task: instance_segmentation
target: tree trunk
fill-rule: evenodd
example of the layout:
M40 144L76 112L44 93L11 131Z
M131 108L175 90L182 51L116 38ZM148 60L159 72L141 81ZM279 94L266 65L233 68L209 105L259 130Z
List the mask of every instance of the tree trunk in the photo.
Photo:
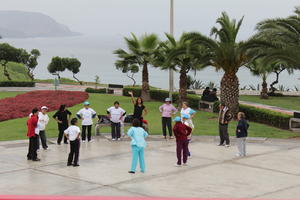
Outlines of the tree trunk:
M27 69L27 74L30 78L33 82L34 81L34 77L33 72L30 71L30 69Z
M236 118L239 108L239 81L237 75L236 77L236 73L226 73L226 71L221 81L221 102L226 104L225 105L229 108L230 111L234 116Z
M133 83L132 87L135 87L136 83L136 80L132 77L134 77L134 73L133 72L131 76L128 75L128 73L125 75L133 81Z
M148 63L145 62L143 66L142 75L142 90L141 97L142 97L144 101L150 101L151 97L150 99L149 88L149 78L148 67Z
M73 78L78 82L81 84L79 85L83 85L82 81L80 81L76 76L75 78L75 74L73 74Z
M261 94L260 95L261 99L268 99L268 92L267 83L265 79L263 79L262 87Z
M183 102L186 101L187 97L187 74L185 68L186 67L182 67L181 71L180 69L180 73L179 90L179 107L181 107Z
M4 71L4 76L6 76L9 81L12 80L7 69L7 62L3 64L4 69L3 73Z

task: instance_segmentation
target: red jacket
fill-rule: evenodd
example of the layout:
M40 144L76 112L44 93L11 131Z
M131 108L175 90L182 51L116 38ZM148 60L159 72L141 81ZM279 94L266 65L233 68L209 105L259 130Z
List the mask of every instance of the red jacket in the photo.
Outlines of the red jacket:
M177 141L181 141L189 139L186 137L191 134L192 130L192 128L186 125L181 122L176 122L176 123L173 128L173 131Z
M27 135L29 138L35 136L35 129L37 126L38 120L38 116L34 115L33 114L27 122L27 129L28 127Z

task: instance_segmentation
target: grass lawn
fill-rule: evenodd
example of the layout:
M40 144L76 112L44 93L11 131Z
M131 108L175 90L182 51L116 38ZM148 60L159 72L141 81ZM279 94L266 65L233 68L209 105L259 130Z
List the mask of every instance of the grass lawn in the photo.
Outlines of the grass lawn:
M98 114L106 114L106 109L111 106L115 100L118 100L123 108L128 112L126 113L132 113L133 109L133 105L131 103L130 98L126 97L120 97L108 95L98 94L91 94L89 99L92 108L96 110ZM27 118L21 118L23 119L18 119L0 122L0 141L9 140L26 139L26 122ZM194 135L218 135L217 114L211 113L202 112L198 112L194 119L195 126ZM250 122L250 126L249 135L252 137L262 137L285 138L289 138L299 136L297 134L292 132L275 128L261 124L255 123ZM161 134L161 121L160 114L157 108L162 104L159 102L146 102L145 104L149 111L149 115L145 117L149 122L150 127L149 129L150 134ZM51 119L47 127L47 137L56 137L58 132L57 131L57 126L56 122L52 119L53 112L48 114ZM73 113L73 117L82 106L83 105L77 105L68 109ZM235 135L235 128L236 122L231 122L229 130L231 135ZM102 130L105 132L110 132L110 128L106 128Z
M294 110L299 110L300 112L300 97L269 97L269 99L260 99L260 96L252 96L242 95L244 96L240 96L240 100L245 101L253 102L257 103L264 104L272 106L277 106L283 108Z
M19 94L25 93L23 92L0 92L0 99L6 98L9 97L13 97Z

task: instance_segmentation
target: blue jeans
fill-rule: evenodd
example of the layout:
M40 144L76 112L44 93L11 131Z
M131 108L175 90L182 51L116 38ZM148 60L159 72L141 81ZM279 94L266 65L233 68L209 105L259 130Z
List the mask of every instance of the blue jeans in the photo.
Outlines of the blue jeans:
M141 170L141 172L145 172L145 168L144 151L144 147L139 147L135 145L133 145L131 146L132 150L132 156L133 154L132 160L131 171L135 172L136 171L136 167L139 159L139 161Z

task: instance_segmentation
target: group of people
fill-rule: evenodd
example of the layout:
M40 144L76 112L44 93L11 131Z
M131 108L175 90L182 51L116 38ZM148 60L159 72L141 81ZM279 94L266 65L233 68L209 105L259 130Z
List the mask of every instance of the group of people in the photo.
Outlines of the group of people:
M201 100L205 101L212 102L218 101L217 93L217 89L215 88L214 87L211 91L210 87L206 87L202 94Z
M61 105L59 109L52 117L58 122L58 135L57 144L60 145L63 139L65 144L70 143L70 152L68 157L67 166L79 166L78 161L79 157L80 141L85 142L92 142L91 133L94 118L96 117L96 111L90 108L90 103L86 101L83 105L83 108L76 113L76 118L71 118L72 113L67 109L65 105ZM196 111L189 107L187 102L182 103L179 117L174 115L179 111L176 107L172 105L171 99L166 98L164 104L159 107L161 114L161 118L163 138L167 140L167 130L169 135L169 139L173 139L173 132L176 139L176 147L177 161L176 166L187 165L188 156L192 156L188 146L191 141L194 126L193 121ZM135 173L138 160L140 164L141 172L145 172L145 167L144 150L146 146L146 142L145 138L149 135L142 125L145 121L144 117L147 115L148 111L144 104L141 97L134 99L132 92L129 92L134 108L132 126L126 134L131 138L132 160L132 164L129 173ZM33 109L27 122L29 142L29 148L27 156L28 160L37 161L41 160L37 156L37 151L39 148L39 141L40 139L44 150L48 149L45 129L50 119L47 114L48 108L43 106L40 113L37 107ZM116 101L113 106L107 109L107 113L111 122L111 136L113 141L121 140L121 125L126 115L126 111L120 107L120 103ZM219 115L218 119L219 123L219 129L220 141L219 146L224 146L229 147L230 143L228 132L228 124L233 117L225 103L221 103ZM238 156L246 156L245 143L249 125L245 119L244 113L238 113L238 124L236 129L237 143L239 152ZM81 120L82 128L78 127L79 120ZM172 121L176 124L172 128Z

